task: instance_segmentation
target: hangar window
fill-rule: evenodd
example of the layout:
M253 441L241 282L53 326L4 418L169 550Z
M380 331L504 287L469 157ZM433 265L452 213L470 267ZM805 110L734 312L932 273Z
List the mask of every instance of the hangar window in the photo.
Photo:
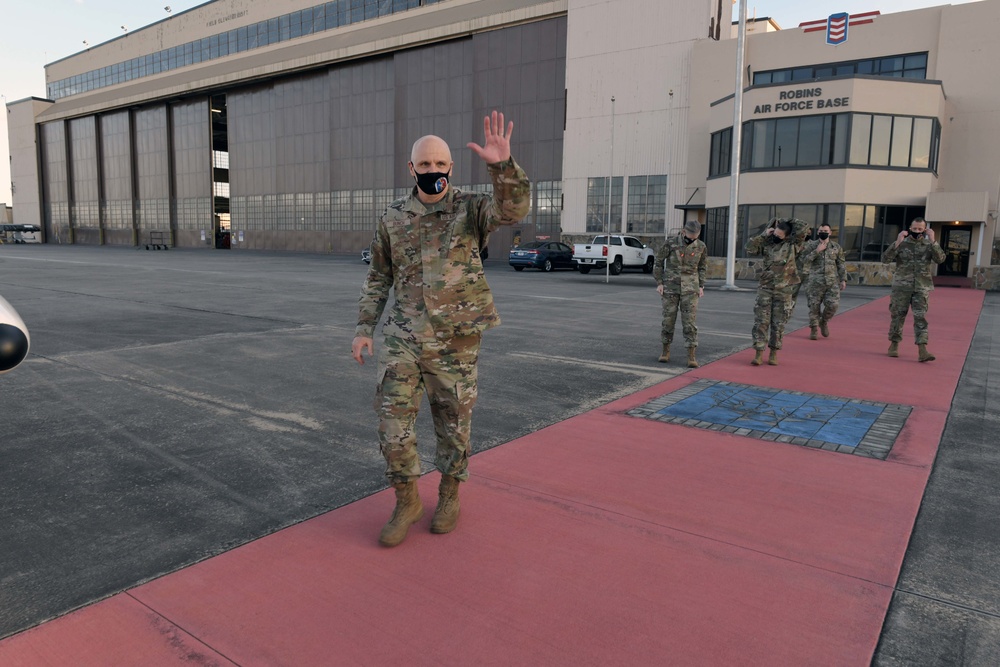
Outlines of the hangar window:
M667 195L667 175L662 175L642 176L629 176L628 184L627 232L634 234L663 234L665 230L665 222Z
M608 177L588 178L587 195L587 209L586 232L603 232L607 230L609 213L608 182ZM617 231L621 229L623 195L623 177L614 177L611 189L610 214L612 231Z
M442 0L336 0L228 31L104 68L80 74L47 84L47 96L54 100L114 84L170 70L326 30L437 3ZM115 71L116 67L122 69L119 77Z

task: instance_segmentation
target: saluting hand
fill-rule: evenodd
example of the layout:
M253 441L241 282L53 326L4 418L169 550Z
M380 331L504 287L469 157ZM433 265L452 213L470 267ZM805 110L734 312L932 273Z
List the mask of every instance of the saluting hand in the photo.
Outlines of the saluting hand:
M510 139L514 125L512 120L508 123L504 132L504 115L494 110L491 115L484 117L484 125L485 143L483 147L473 142L468 143L467 147L477 154L482 160L488 164L503 162L509 159L511 155L510 146Z

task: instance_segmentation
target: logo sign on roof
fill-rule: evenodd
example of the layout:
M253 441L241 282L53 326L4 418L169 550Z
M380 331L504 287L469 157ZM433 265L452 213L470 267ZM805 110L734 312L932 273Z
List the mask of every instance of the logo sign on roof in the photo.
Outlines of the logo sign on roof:
M846 11L830 15L827 19L800 23L800 27L805 32L825 31L827 45L838 45L846 42L848 38L848 30L850 26L860 25L874 22L875 17L880 15L880 11L873 11L864 13L849 15Z

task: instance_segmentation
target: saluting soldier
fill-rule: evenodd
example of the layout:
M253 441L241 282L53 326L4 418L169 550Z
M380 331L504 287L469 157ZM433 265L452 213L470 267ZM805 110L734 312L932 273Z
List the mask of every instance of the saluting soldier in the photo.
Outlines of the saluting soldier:
M673 339L678 311L681 315L682 330L688 353L688 368L697 368L696 350L698 345L698 332L696 321L699 299L703 296L707 264L707 247L699 238L701 231L700 222L690 220L685 223L681 232L667 239L661 248L656 252L653 276L657 283L657 292L661 295L663 315L661 330L662 353L658 360L661 364L669 361L670 347Z
M751 364L759 367L763 362L763 351L766 346L770 348L768 365L778 365L777 351L781 349L785 324L791 313L794 287L801 282L797 267L797 255L801 251L809 224L799 219L771 219L764 232L750 239L746 246L747 254L763 256L754 311L755 320L752 331L753 346L755 350L755 356Z
M810 340L818 340L817 328L825 338L829 336L829 320L834 317L839 307L841 291L846 288L846 269L845 254L842 248L837 242L830 239L831 227L825 223L818 227L817 239L806 242L800 257L802 277L809 310Z
M493 184L493 195L460 191L450 185L453 163L448 143L436 136L421 137L413 144L408 171L417 183L409 195L392 203L378 220L368 275L361 291L358 322L351 355L363 365L362 351L372 354L374 332L392 289L395 302L383 328L384 342L379 358L375 403L380 447L387 464L385 473L396 493L396 506L378 541L385 546L395 546L405 539L410 525L420 519L424 511L416 487L421 471L414 428L423 393L427 392L437 441L435 466L441 473L438 503L431 525L431 533L448 533L456 527L459 514L458 483L467 480L472 410L477 398L477 365L482 332L501 323L480 261L490 232L503 225L515 225L525 217L530 207L530 181L510 155L513 121L504 126L504 116L495 111L484 119L485 145L466 145L485 162Z
M935 357L927 350L928 334L927 312L929 292L934 289L931 271L931 262L941 264L946 258L946 254L937 242L933 231L922 217L917 217L911 223L908 231L901 231L893 244L886 249L881 260L885 263L896 263L890 298L889 357L898 357L898 345L902 338L902 331L907 311L912 307L915 342L918 347L918 358L920 362L934 361Z

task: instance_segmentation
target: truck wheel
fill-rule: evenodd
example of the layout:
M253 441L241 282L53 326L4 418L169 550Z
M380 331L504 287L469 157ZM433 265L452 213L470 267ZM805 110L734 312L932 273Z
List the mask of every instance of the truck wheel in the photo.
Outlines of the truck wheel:
M591 269L591 267L587 266L579 266L578 269L580 273L585 275L590 273Z
M620 256L616 257L610 266L609 273L612 275L618 275L621 273L623 265L623 261Z
M541 269L544 272L551 272L553 268L553 266L551 260L546 259Z
M649 274L653 272L654 266L654 257L649 257L643 267L643 273Z

